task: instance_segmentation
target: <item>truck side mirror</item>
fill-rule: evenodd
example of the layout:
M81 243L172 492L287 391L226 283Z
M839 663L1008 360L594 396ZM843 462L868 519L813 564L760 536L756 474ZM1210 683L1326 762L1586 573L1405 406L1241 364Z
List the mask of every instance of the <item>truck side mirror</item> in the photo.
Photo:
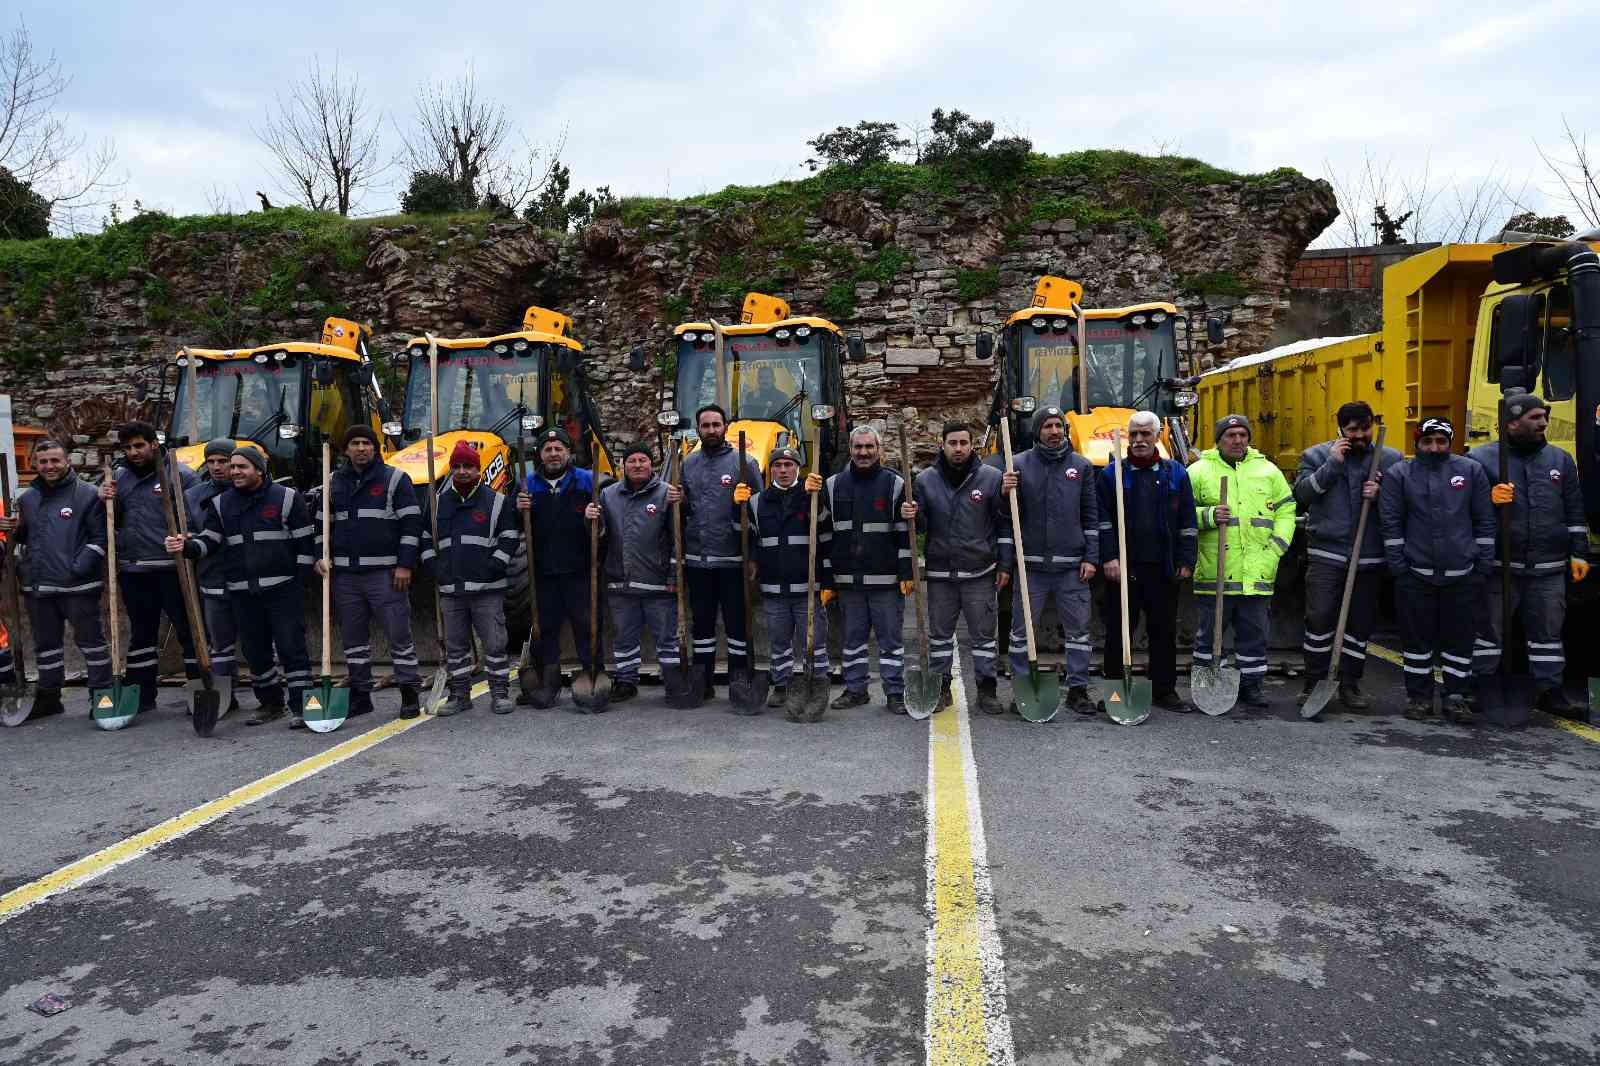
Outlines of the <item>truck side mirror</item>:
M853 334L846 338L847 359L851 362L863 362L866 357L864 338L859 334Z
M992 333L982 332L976 336L976 359L988 361L993 357L994 347L994 337Z
M1541 298L1533 295L1519 294L1504 297L1496 307L1491 365L1488 369L1490 380L1499 384L1502 394L1519 389L1531 389L1537 381L1540 369L1539 360L1538 330Z
M644 348L640 346L634 346L631 350L628 359L628 367L631 372L640 372L645 370L647 365L647 360Z

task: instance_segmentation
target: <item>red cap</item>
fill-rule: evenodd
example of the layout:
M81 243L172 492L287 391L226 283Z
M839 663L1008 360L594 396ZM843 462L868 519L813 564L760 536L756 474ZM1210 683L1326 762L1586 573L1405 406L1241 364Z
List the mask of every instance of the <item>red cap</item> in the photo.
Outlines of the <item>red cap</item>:
M473 467L481 467L481 462L478 451L470 442L463 440L457 443L451 453L449 462L452 467L460 465L469 465Z

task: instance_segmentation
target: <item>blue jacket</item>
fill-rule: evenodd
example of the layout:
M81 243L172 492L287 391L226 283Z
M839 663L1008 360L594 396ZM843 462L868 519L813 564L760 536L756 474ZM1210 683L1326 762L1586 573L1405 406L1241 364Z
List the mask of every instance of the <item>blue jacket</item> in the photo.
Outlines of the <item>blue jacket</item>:
M333 506L331 555L334 569L343 571L360 572L400 567L415 569L419 561L422 532L422 512L411 479L399 469L376 459L362 472L346 462L331 474L330 485ZM321 549L321 512L318 508L317 549Z
M1098 566L1100 559L1098 496L1093 486L1095 468L1090 460L1068 448L1061 460L1051 463L1037 446L1015 457L1014 466L1019 478L1017 489L1026 562L1032 571L1063 572L1074 570L1084 561ZM1009 522L998 538L1001 565L1009 570L1015 568L1015 549Z
M1342 464L1331 461L1333 440L1313 446L1302 454L1292 492L1300 512L1306 516L1307 554L1311 560L1342 567L1348 566L1350 549L1361 510L1368 458L1351 455ZM1385 564L1380 523L1370 512L1359 555L1358 570L1377 569ZM1382 476L1404 457L1398 450L1385 446L1375 474L1381 484Z
M1440 457L1418 456L1392 465L1381 483L1379 503L1388 571L1397 576L1409 572L1432 584L1447 584L1491 572L1495 541L1496 519L1483 466L1464 456L1451 454Z
M1152 467L1140 469L1127 462L1123 463L1124 503L1128 510L1126 539L1158 539L1163 547L1164 571L1170 578L1181 568L1193 569L1196 562L1198 538L1197 517L1192 488L1186 469L1181 463L1163 457ZM1101 561L1119 559L1114 465L1108 464L1100 470L1096 479L1100 520L1098 526ZM1142 479L1153 479L1152 491L1135 493L1133 488Z
M924 541L925 569L923 576L930 581L957 581L990 575L997 567L999 531L1009 526L1009 507L1001 491L1001 472L974 459L955 486L945 474L945 464L942 456L914 478L913 497L919 508L917 527L927 534Z
M585 508L593 499L593 473L589 470L570 464L553 489L540 472L526 475L526 490L531 498L531 511L537 576L587 575L590 567L589 524L584 515Z
M1510 521L1510 566L1514 576L1536 576L1564 572L1571 559L1586 559L1588 552L1588 529L1577 465L1569 453L1548 443L1540 451L1529 453L1510 448L1508 454L1508 477L1515 488ZM1467 456L1481 465L1491 484L1499 480L1499 441L1476 446ZM1494 566L1499 569L1499 552L1497 544Z
M102 585L106 552L105 513L95 488L70 472L53 486L40 477L21 494L17 505L20 527L15 534L19 548L18 561L22 589L36 596L51 596L98 592Z
M655 595L673 591L677 585L673 554L672 507L666 500L668 485L654 474L651 479L636 490L630 490L625 479L614 482L601 489L602 529L607 545L602 565L608 591L630 595ZM686 524L692 512L687 498L681 504Z
M438 544L433 543L431 530L424 530L422 561L431 564L440 594L461 595L506 590L506 574L520 536L514 501L492 489L481 478L474 491L464 499L452 483L438 494Z
M231 490L233 485L227 481L212 481L209 476L203 476L185 491L185 497L191 534L197 533L204 528L206 513L213 499ZM214 553L200 560L196 567L196 574L201 594L213 598L225 598L226 594L223 560L220 553Z
M751 513L750 537L753 542L759 590L766 595L803 595L808 591L810 499L801 479L787 490L772 485L746 503ZM816 571L818 589L832 589L834 585L829 550L832 538L831 517L825 507L819 507L818 528L818 555ZM736 505L734 524L738 524Z
M291 488L265 480L256 490L247 493L234 487L212 498L205 514L205 523L198 536L187 541L186 554L193 558L221 555L224 585L229 594L252 593L298 581L314 563L313 524L302 494Z
M738 449L727 443L720 449L712 453L701 447L691 452L683 462L681 487L689 504L684 513L684 538L685 566L693 568L737 568L740 564L739 543L737 526L728 522L734 486L741 480L758 493L762 487L760 466L753 455L746 454L745 468L741 476Z
M908 522L899 515L904 498L904 481L897 473L877 465L861 477L850 464L842 470L825 480L825 504L832 517L831 566L834 582L839 586L868 587L893 586L912 577Z
M166 505L165 489L162 482L166 463L163 454L146 474L140 475L126 465L117 467L113 476L116 487L117 568L119 572L176 571L176 562L164 547L167 527L163 509ZM197 483L197 475L189 468L179 465L182 492Z

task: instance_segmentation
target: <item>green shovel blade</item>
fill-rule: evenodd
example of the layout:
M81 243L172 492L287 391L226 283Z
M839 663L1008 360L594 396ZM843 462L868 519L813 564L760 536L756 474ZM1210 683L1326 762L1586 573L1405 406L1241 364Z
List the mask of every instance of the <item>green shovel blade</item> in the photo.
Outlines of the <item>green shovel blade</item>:
M1038 723L1050 722L1060 710L1060 688L1058 675L1053 671L1040 671L1036 664L1030 664L1028 671L1013 677L1013 695L1019 714L1027 721Z
M138 713L140 704L140 686L136 684L124 684L114 679L112 688L92 690L90 695L91 717L97 727L106 730L118 730L130 724Z
M349 689L335 688L329 679L323 679L322 683L305 693L302 709L302 717L307 727L315 732L322 733L330 732L342 725L348 715Z
M1101 688L1107 713L1117 723L1130 726L1140 724L1149 718L1153 701L1152 682L1147 678L1135 678L1128 680L1106 679Z

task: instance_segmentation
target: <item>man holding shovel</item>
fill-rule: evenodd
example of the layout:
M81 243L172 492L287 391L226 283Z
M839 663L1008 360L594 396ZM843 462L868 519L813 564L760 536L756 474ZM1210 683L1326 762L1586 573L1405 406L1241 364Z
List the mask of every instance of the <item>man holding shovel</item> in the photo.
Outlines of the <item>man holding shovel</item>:
M637 696L643 626L649 626L663 668L680 665L675 593L671 504L685 500L682 488L662 482L655 474L651 452L642 444L633 444L623 453L623 479L602 489L599 502L587 504L585 518L599 520L609 544L603 556L608 608L614 627L611 703L619 703Z
M228 697L221 702L225 714L237 709L237 696L233 691L233 679L236 672L237 632L224 581L221 555L217 554L202 559L195 567L196 581L201 598L209 645L213 680ZM214 498L232 489L229 465L236 443L224 437L207 442L204 448L204 469L198 481L185 491L185 501L190 528L197 530L203 528L206 512Z
M750 508L751 534L757 539L756 580L763 597L765 622L770 642L771 681L766 706L774 708L785 706L789 681L794 669L796 654L804 661L809 580L808 558L810 491L800 482L801 456L796 448L781 445L770 452L768 466L773 483L753 499L748 484L734 487L735 504ZM818 578L820 606L825 607L835 596L829 559L825 550L831 542L831 517L824 510L818 517ZM827 678L829 670L826 611L816 609L813 666L817 675Z
M451 484L438 495L437 544L425 530L422 562L431 563L442 604L450 702L438 710L440 717L464 713L471 709L472 639L475 634L482 648L493 713L504 714L512 712L504 603L508 569L522 534L512 505L483 481L478 450L467 441L458 441L449 457Z
M314 526L303 496L294 489L270 481L265 455L249 443L237 447L228 460L232 489L211 499L199 534L164 536L165 550L197 559L220 556L223 580L244 656L251 668L258 708L246 725L262 725L285 714L284 681L288 688L288 705L292 713L290 728L304 728L299 712L312 679L304 621L304 577L314 562ZM284 670L281 680L275 660Z
M1003 591L1009 583L1010 572L997 569L1000 532L1010 520L1003 503L1001 470L980 463L974 451L972 428L965 423L947 422L942 428L940 453L934 463L915 477L912 503L902 504L901 515L924 533L931 670L943 676L943 691L948 701L958 619L965 617L980 710L993 716L1004 712L997 696L996 661L997 590Z
M1189 709L1176 692L1176 650L1179 585L1193 575L1197 551L1198 531L1191 483L1184 465L1160 456L1156 446L1161 430L1160 418L1151 411L1139 411L1128 422L1128 454L1122 468L1128 559L1119 557L1114 463L1102 467L1097 480L1102 571L1106 580L1103 608L1107 638L1103 668L1108 679L1122 679L1122 660L1119 581L1127 584L1130 630L1143 616L1148 640L1152 704L1180 714Z
M1100 561L1100 525L1094 466L1087 457L1074 452L1066 434L1065 416L1058 406L1041 407L1034 419L1035 446L1015 457L1015 469L1002 475L1002 492L1018 494L1030 602L1023 605L1020 583L1013 584L1011 650L1013 677L1029 671L1023 611L1029 611L1035 630L1052 599L1057 609L1066 649L1062 673L1066 689L1065 705L1081 716L1092 716L1100 710L1088 690L1091 647L1089 639L1090 584ZM1011 531L1002 529L998 538L1000 562L1009 572L1018 564Z
M414 717L419 710L420 673L411 627L410 587L421 551L422 513L411 479L401 470L382 462L377 434L368 425L356 424L347 429L341 443L347 461L330 478L331 529L332 599L338 618L343 649L349 673L349 717L372 711L371 624L374 616L384 628L401 697L401 717ZM318 522L316 571L323 577L321 534Z
M517 498L517 508L532 515L541 647L530 650L529 661L543 663L546 677L558 679L551 683L559 687L561 632L563 624L570 627L573 643L584 674L593 674L597 651L589 647L590 621L590 592L589 523L584 514L595 498L593 473L573 462L571 441L561 428L548 428L536 437L538 468L528 474Z
M111 687L111 662L100 615L100 597L106 560L106 514L93 486L77 478L62 444L46 437L35 446L33 461L37 477L17 500L16 514L0 516L0 527L16 550L22 589L27 595L39 675L29 718L60 714L63 708L65 626L70 623L76 643L85 660L90 690L103 690Z
M1240 676L1238 702L1255 709L1270 706L1265 690L1269 609L1280 559L1289 549L1295 531L1295 501L1287 482L1276 465L1251 446L1252 428L1246 416L1231 413L1218 421L1214 428L1216 447L1205 451L1189 469L1200 533L1194 585L1197 619L1192 656L1195 666L1213 666L1213 632L1218 625L1233 626L1234 656ZM1221 575L1222 618L1219 624L1216 614L1218 536L1224 530L1227 536L1226 573ZM1229 483L1228 504L1221 503L1223 478Z
M1537 685L1537 708L1557 717L1587 719L1586 710L1570 701L1561 686L1565 667L1562 635L1565 619L1568 576L1576 583L1588 576L1588 533L1577 465L1569 454L1547 442L1548 406L1539 396L1527 392L1507 395L1501 401L1502 440L1481 445L1467 453L1494 483L1490 495L1496 506L1511 509L1508 525L1513 619L1519 619L1527 642L1528 671ZM1503 611L1502 583L1495 579L1488 584L1486 602L1474 644L1473 671L1480 678L1492 677L1499 668L1504 635L1500 633ZM1502 446L1506 449L1505 466L1508 478L1500 480ZM1497 549L1495 567L1498 571L1500 554Z
M1306 606L1303 643L1305 679L1298 703L1303 708L1319 681L1328 678L1333 658L1332 648L1350 561L1349 555L1364 503L1377 500L1383 472L1404 458L1398 450L1384 446L1369 480L1374 444L1374 415L1365 401L1353 401L1340 406L1335 414L1340 437L1308 449L1301 455L1293 492L1298 508L1306 514L1308 566L1305 581ZM1384 556L1380 524L1370 520L1363 530L1338 667L1338 698L1348 711L1366 711L1372 704L1359 688L1364 671L1367 643L1376 623Z

